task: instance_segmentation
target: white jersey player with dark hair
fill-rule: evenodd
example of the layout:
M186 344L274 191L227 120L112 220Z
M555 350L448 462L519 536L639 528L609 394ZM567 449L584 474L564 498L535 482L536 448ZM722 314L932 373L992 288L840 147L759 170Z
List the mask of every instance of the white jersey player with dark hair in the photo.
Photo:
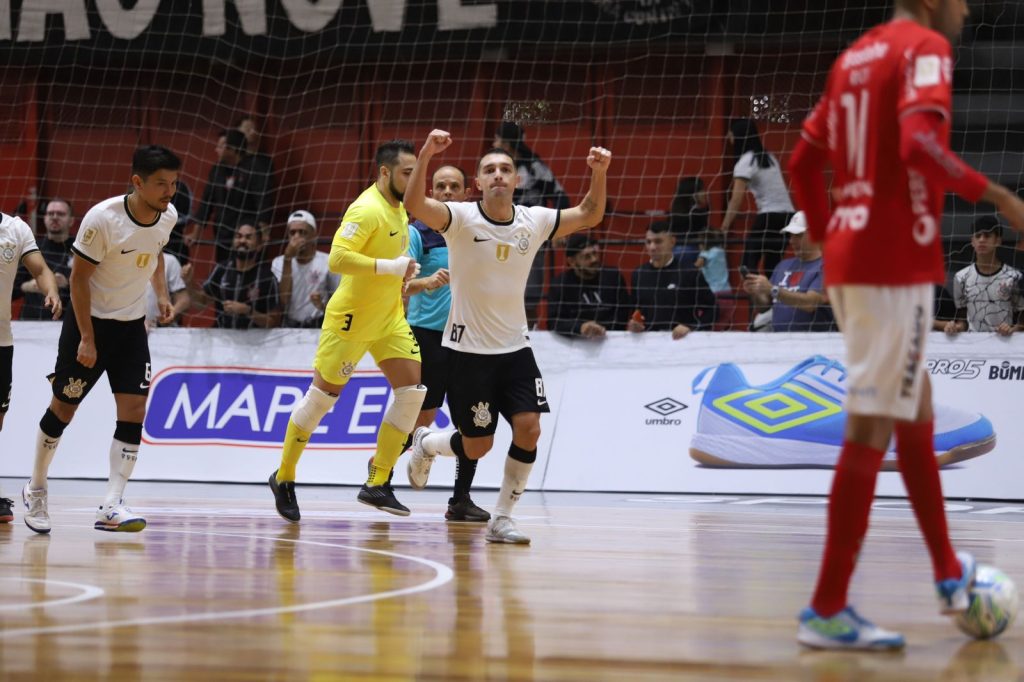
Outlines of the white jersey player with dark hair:
M161 254L176 223L177 212L171 201L176 189L180 160L167 148L151 145L138 148L132 158L131 176L132 192L102 201L90 209L83 219L72 250L74 255L70 279L71 302L61 331L52 383L53 397L40 422L32 477L23 490L26 526L38 533L50 533L51 524L48 512L47 473L60 439L80 404L105 372L116 403L116 424L109 452L110 476L106 498L97 511L94 527L98 530L138 532L146 526L146 520L123 504L124 489L137 460L152 373L145 321L147 284L151 283L157 298L161 323L173 320Z
M44 305L52 313L53 319L58 319L63 311L55 275L48 267L37 245L31 228L22 219L0 213L0 430L10 405L13 369L13 337L11 329L11 302L14 283L19 264L23 263L34 279L44 297ZM0 523L7 523L13 520L13 500L0 496Z
M504 149L490 149L478 163L476 185L483 198L477 202L441 202L425 196L425 180L431 159L452 144L450 133L434 129L423 146L408 183L405 202L410 214L445 237L448 247L452 300L442 344L451 350L448 401L456 432L434 432L422 426L413 434L413 453L408 466L409 481L416 489L425 486L434 457L438 454L480 459L492 448L498 413L510 423L513 434L495 513L488 523L487 542L526 544L531 540L518 530L510 515L525 487L536 456L540 431L540 414L550 410L541 375L528 342L524 292L534 256L543 243L598 224L603 217L606 198L606 177L612 154L602 147L592 147L586 160L592 171L590 190L578 206L562 210L514 205L513 198L517 174L515 161Z

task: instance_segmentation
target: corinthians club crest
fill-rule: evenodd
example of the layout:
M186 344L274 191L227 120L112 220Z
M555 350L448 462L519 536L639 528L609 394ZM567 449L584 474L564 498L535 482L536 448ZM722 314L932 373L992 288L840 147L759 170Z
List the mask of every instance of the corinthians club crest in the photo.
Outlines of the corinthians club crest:
M0 258L5 263L9 264L14 262L16 255L16 251L13 244L5 243L0 246Z
M474 425L480 428L486 428L492 421L492 416L489 407L489 402L484 402L480 401L477 405L472 407L471 409L474 414L473 421Z
M522 255L526 255L530 248L530 236L528 231L520 231L513 235L513 243L518 253Z
M69 378L68 383L63 389L63 394L70 399L77 399L83 397L84 389L87 384L84 380L72 378Z

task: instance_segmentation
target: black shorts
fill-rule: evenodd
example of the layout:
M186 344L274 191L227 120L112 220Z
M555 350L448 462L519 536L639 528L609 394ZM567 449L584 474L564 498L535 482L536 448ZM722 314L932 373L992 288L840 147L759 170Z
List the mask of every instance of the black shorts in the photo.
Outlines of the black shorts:
M9 409L11 394L13 371L13 346L4 346L0 348L0 414L6 413Z
M105 371L111 389L114 394L148 395L151 378L151 361L144 317L129 321L111 320L92 317L97 356L96 364L89 369L77 361L78 348L81 338L74 312L66 308L58 346L58 354L52 379L52 390L54 397L63 402L75 405L80 404Z
M447 390L450 367L450 350L442 345L442 332L421 327L413 326L411 328L419 346L421 355L421 383L427 387L427 393L422 406L423 410L436 409L442 406Z
M450 366L448 399L452 420L463 435L470 437L493 435L497 426L495 415L500 414L511 423L512 415L525 412L545 413L550 411L540 372L531 349L527 347L511 353L488 355L450 351Z

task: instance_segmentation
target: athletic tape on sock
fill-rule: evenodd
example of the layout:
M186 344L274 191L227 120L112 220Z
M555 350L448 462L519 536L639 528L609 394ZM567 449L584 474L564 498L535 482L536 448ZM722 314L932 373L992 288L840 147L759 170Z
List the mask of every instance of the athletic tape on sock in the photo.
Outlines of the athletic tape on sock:
M333 395L311 385L303 397L292 412L291 419L300 429L311 433L317 429L322 419L332 408L338 399L338 395Z
M139 423L120 421L116 421L116 426L114 434L114 439L129 444L139 445L141 442L143 425Z
M517 461L529 464L535 462L537 454L537 449L535 448L532 450L528 451L514 444L511 444L508 452L508 456Z
M51 438L60 438L67 427L68 423L61 421L52 410L47 409L44 414L39 424L40 429Z
M403 433L408 433L413 430L427 392L426 386L420 385L410 385L394 389L394 399L384 416L383 420L390 424Z

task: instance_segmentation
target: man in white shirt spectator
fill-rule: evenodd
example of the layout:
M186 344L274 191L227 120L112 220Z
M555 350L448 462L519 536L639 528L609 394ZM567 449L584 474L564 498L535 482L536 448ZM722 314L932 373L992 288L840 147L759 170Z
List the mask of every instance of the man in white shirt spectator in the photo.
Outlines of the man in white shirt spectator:
M328 267L329 254L317 250L317 227L315 217L307 210L296 210L289 216L286 231L288 241L283 255L276 257L272 262L272 271L279 284L279 298L284 314L282 327L318 328L322 325L324 308L340 282L340 276L331 272Z

